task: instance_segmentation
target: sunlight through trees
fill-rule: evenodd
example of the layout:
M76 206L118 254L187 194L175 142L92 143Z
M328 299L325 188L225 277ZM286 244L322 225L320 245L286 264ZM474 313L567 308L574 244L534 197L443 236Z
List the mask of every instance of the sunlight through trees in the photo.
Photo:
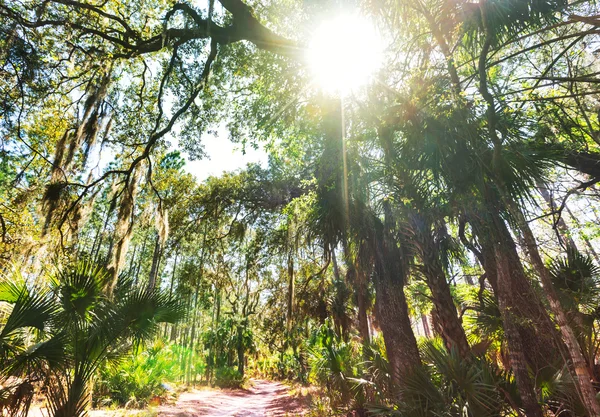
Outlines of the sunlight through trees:
M173 404L183 387L249 388L256 380L287 381L296 397L267 392L282 404L273 415L302 412L309 416L600 417L600 191L600 65L600 11L596 2L557 0L477 0L277 1L17 0L0 2L0 414L9 416L43 415L77 417L94 408L139 408L167 416L164 402ZM193 175L213 152L212 168L235 166L243 158L210 151L212 141L262 156L261 163L201 179ZM261 390L281 386L260 381Z

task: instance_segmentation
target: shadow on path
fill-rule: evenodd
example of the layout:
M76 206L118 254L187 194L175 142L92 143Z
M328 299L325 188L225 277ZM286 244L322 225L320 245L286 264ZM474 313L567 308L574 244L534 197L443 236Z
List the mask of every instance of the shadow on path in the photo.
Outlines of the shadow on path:
M300 416L305 413L306 400L301 398L293 398L288 393L288 388L280 383L255 380L251 389L247 390L195 390L181 394L176 404L162 406L158 409L159 417L194 417L198 416L211 417L271 417Z

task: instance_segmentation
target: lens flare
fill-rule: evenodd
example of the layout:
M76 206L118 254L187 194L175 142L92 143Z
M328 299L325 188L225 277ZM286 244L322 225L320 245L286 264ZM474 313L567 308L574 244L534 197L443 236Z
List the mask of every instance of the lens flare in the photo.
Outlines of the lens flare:
M341 15L326 21L315 31L307 52L307 59L313 76L320 87L329 92L344 94L353 90L369 82L374 74L381 67L383 52L381 36L374 26L366 19L356 14Z

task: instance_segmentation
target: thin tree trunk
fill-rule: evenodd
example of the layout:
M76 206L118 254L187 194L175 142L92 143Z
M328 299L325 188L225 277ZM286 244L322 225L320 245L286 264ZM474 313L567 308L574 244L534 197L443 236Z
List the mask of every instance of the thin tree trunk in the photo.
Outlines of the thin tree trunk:
M207 366L207 383L210 384L212 380L213 371L216 366L217 345L216 340L213 339L210 345L208 356L209 360ZM219 320L220 300L220 288L215 284L214 293L214 304L213 309L212 328L213 336L217 334L218 324Z
M172 298L173 294L174 284L176 273L177 264L178 258L178 252L176 252L174 258L174 263L170 282L169 293L169 298ZM167 334L167 327L165 327L164 337L166 340ZM175 324L171 324L172 328L176 325Z
M169 339L172 342L176 342L178 330L178 324L173 324L171 328Z
M169 297L172 297L174 288L174 285L177 267L179 252L176 252L175 255L174 259L174 263L170 282L169 293Z
M134 269L136 264L136 255L138 255L138 253L139 245L135 245L132 253L130 262L129 267L126 274L128 278L131 278Z
M162 254L162 247L160 234L157 233L153 255L152 263L150 272L149 277L148 286L148 290L155 290L158 273L160 261Z
M98 229L98 233L91 251L92 258L96 262L100 262L100 252L103 241L104 235L106 234L106 230L108 226L108 223L113 212L116 207L116 198L113 198L107 210L105 219L102 226ZM110 254L110 248L109 251Z
M367 286L366 277L360 266L355 267L356 278L358 314L358 325L360 334L364 345L370 345L371 341L369 327L368 317L367 312L368 308L367 293Z
M197 309L198 305L199 285L197 285L195 290L194 297L194 303L192 309L192 324L190 332L189 351L190 349L189 359L186 365L186 385L190 384L191 377L192 361L194 353L196 336L197 315L198 315Z
M244 329L242 325L237 325L237 348L238 366L238 370L239 374L243 377L245 372L245 348L243 342L243 331Z
M196 333L196 323L198 303L198 298L200 286L202 280L204 275L204 264L206 252L206 245L207 223L205 225L203 233L202 246L200 260L200 269L198 279L196 282L196 285L194 297L193 318L191 333L190 338L190 360L188 364L187 375L187 384L189 385L192 364L191 364L194 353L195 344L196 338L195 331ZM157 245L161 243L157 240ZM160 239L160 236L157 237Z
M96 235L93 241L92 246L90 250L90 257L95 261L99 260L98 256L98 252L101 244L101 241L102 237L101 237L107 222L106 217L104 223L100 225L99 226Z
M421 319L424 330L425 335L427 338L431 338L432 337L430 328L428 320L426 315L425 314L421 314Z
M331 247L330 249L331 253L331 257L333 266L334 274L336 281L341 281L341 276L338 264L337 262L337 258L335 252L335 248Z
M133 219L134 207L138 189L138 181L141 174L141 165L137 164L134 169L127 185L123 193L115 227L115 233L114 235L115 243L110 255L108 268L111 278L111 283L109 284L107 293L111 296L118 281L119 272L120 273L127 253L133 230Z
M186 364L185 370L186 380L186 385L190 384L192 369L192 361L194 354L196 335L197 318L198 314L197 310L198 306L199 285L197 285L195 291L194 296L194 301L192 309L192 323L190 331L189 340L189 358Z
M215 335L220 326L221 310L221 302L222 296L220 287L217 287L216 313L215 314ZM218 366L219 355L221 351L222 347L222 340L218 337L215 344L214 358L214 362L213 364L215 368Z
M136 286L137 286L139 279L139 277L141 270L142 263L144 258L147 244L148 237L146 235L142 244L142 246L136 266L134 276L134 282Z
M295 289L294 264L294 260L291 251L288 255L288 284L287 317L287 321L286 325L288 336L288 338L292 330L293 322L294 307Z
M182 372L181 381L185 383L185 378L186 364L185 360L186 356L185 353L187 346L187 341L188 343L187 336L189 331L186 325L180 333L180 339L179 343L182 348L180 352L179 365L180 363L180 369ZM188 293L186 297L186 311L190 311L191 307L192 299L192 293Z

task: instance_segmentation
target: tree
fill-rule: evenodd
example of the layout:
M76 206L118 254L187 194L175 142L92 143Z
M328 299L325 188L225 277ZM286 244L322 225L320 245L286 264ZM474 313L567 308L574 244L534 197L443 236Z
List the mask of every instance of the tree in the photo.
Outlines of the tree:
M160 329L158 324L165 322L173 323L183 317L182 305L161 292L136 289L129 280L121 281L114 289L113 300L106 295L106 289L112 284L110 275L100 268L87 262L60 270L49 287L30 288L24 282L4 280L2 284L2 300L13 305L1 333L3 375L24 377L17 387L8 386L7 390L16 389L19 401L11 403L12 412L21 409L26 415L33 396L33 383L42 383L47 390L50 410L54 416L79 416L85 414L89 401L88 383L104 360L121 358L133 345L142 343L152 338ZM41 336L32 344L26 340L31 328L39 330Z

